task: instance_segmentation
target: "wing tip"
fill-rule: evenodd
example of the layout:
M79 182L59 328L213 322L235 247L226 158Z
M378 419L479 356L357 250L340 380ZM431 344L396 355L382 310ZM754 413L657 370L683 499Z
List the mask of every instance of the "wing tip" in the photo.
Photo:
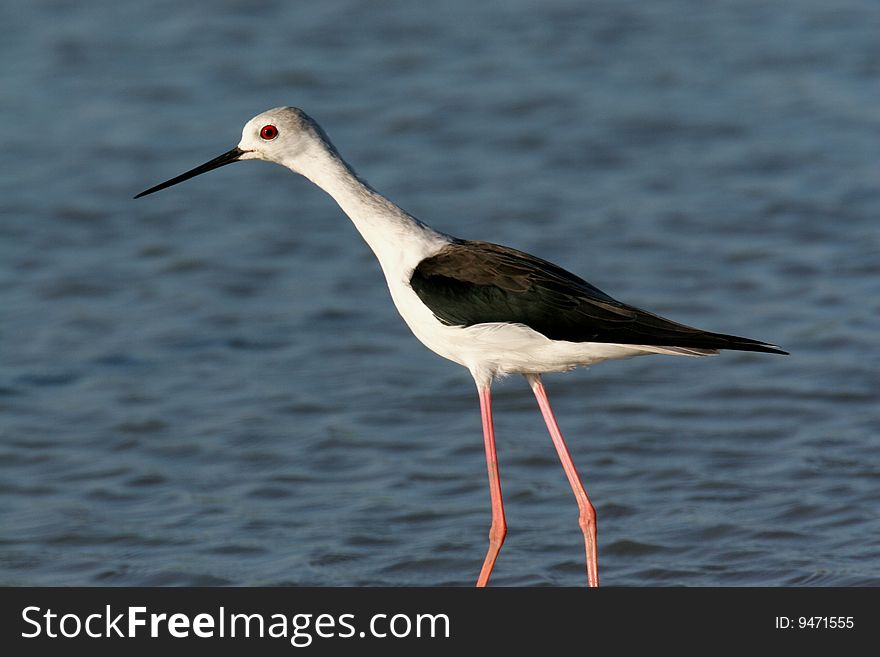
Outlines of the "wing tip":
M768 353L780 355L790 355L790 353L780 348L778 345L756 341L752 342L750 341L717 346L722 350L745 351L764 353Z

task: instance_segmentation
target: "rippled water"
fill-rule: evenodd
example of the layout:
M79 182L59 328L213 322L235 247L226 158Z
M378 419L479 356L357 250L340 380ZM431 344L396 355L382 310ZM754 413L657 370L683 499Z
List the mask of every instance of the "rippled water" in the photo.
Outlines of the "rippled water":
M0 198L0 583L36 585L400 585L472 585L485 551L489 506L477 399L468 372L425 351L396 316L375 259L331 200L282 168L250 163L227 168L135 203L131 195L235 146L245 119L276 104L298 104L322 123L342 153L375 187L428 223L455 235L510 244L560 263L620 299L690 324L779 343L791 357L730 353L714 359L643 358L547 378L548 392L598 512L602 582L615 585L880 585L880 430L878 358L880 167L880 6L874 0L698 2L282 2L219 2L37 2L0 5L0 131L5 162ZM575 505L526 383L514 377L496 386L497 433L510 532L492 583L507 585L580 585L585 579Z

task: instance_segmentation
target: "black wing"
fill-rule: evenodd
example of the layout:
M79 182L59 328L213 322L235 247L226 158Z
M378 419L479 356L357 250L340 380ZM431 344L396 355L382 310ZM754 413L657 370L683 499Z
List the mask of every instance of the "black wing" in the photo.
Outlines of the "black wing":
M420 263L413 272L410 282L411 287L439 320L448 325L463 326L494 322L506 322L523 324L551 339L575 342L595 342L708 349L725 349L787 354L767 343L735 336L708 332L667 320L659 316L619 302L582 279L551 263L517 250L485 242L457 240Z

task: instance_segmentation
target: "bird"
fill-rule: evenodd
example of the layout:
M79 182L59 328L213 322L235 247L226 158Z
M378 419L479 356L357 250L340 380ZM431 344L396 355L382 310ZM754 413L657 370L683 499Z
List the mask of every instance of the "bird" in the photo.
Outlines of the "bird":
M702 357L728 350L788 354L776 345L767 342L693 328L619 301L581 278L548 261L504 245L452 237L425 224L373 189L342 157L318 123L298 107L278 107L259 114L245 123L238 145L222 155L134 196L143 197L223 166L247 160L261 160L279 164L304 177L329 194L349 218L378 259L394 305L409 329L429 350L468 369L476 385L480 408L491 505L489 544L475 586L486 587L507 534L493 421L491 387L495 380L511 374L523 375L533 392L579 509L578 522L584 538L587 586L599 586L596 512L570 455L543 385L542 375L611 360L653 354Z

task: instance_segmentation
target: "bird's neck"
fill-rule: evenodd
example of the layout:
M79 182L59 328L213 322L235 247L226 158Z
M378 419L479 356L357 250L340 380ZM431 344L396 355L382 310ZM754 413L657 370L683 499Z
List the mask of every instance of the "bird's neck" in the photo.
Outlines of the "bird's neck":
M420 260L434 252L448 242L449 238L425 225L367 185L329 144L315 143L297 156L294 161L284 163L291 169L307 178L330 195L347 215L375 254L387 276L402 274L407 276Z

